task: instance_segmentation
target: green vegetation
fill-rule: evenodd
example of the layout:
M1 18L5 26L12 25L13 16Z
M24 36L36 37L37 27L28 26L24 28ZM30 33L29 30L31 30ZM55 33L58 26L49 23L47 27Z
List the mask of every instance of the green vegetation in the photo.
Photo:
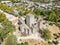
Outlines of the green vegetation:
M17 15L15 14L14 13L13 8L9 7L5 4L0 3L0 9L6 12L14 15L15 16Z
M37 15L39 15L48 17L53 11L48 9L43 9L45 10L38 8L36 8L32 11Z
M0 12L0 22L2 26L1 28L0 26L0 43L3 42L3 41L7 36L9 33L14 31L15 29L15 28L10 21L6 18L5 14L4 14Z
M12 13L13 11L13 9L4 4L0 3L0 10L1 8L4 12L5 11L9 13Z
M41 13L41 9L39 8L35 8L33 12L37 15L40 15Z
M44 29L42 30L41 31L42 37L46 40L50 40L51 38L51 34L49 30L48 29Z
M31 12L30 10L26 10L24 13L24 15L25 15Z
M53 12L52 12L49 17L49 20L53 22L56 22L56 14Z
M45 10L39 8L35 8L33 12L35 14L37 15L35 16L43 16L44 17L45 16L47 21L49 21L53 22L58 26L60 27L60 10L56 9L50 9L52 10L47 9L43 9Z
M25 4L20 4L22 5L17 5L15 6L19 12L19 14L18 12L19 16L23 16L31 12L31 10L27 9L27 5Z
M28 10L25 10L24 12L22 11L19 12L19 16L24 16L32 11Z
M15 35L11 34L5 39L5 45L17 45L17 39Z
M18 0L11 0L12 3L14 3L18 2Z
M22 12L24 11L20 11L19 14L21 16L23 16L31 12L30 10L25 10L27 11Z
M6 20L7 20L5 14L1 13L0 14L1 18L0 16L0 22L2 22Z

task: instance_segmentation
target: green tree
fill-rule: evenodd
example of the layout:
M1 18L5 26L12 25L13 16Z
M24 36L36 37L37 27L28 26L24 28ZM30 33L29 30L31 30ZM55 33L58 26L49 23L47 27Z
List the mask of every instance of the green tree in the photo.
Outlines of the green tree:
M19 16L23 16L24 15L21 10L19 13Z
M11 34L5 39L5 45L17 45L17 39L15 35Z
M31 12L30 10L25 10L25 12L23 14L25 15Z
M4 40L11 31L12 33L15 29L15 28L10 21L6 18L5 14L1 13L0 14L0 22L2 26L1 28L0 26L0 43L4 41Z
M35 15L36 14L38 16L43 15L41 16L46 16L48 12L49 11L38 8L35 8L33 11Z
M13 14L14 14L13 8L9 7L5 4L0 3L0 9L1 9L6 12Z
M54 12L50 14L49 19L51 21L56 22L56 16L55 12Z
M51 34L49 30L47 29L42 29L44 30L40 30L42 31L42 35L45 40L50 40L51 38Z
M4 34L3 36L4 33L2 28L0 26L0 43L3 42Z
M4 21L6 18L5 14L4 14L0 12L0 22Z
M37 8L35 8L33 12L37 15L40 15L41 11L41 9Z
M59 22L60 18L60 10L59 9L55 9L54 11L56 14L56 22Z
M11 0L12 3L18 2L18 0Z

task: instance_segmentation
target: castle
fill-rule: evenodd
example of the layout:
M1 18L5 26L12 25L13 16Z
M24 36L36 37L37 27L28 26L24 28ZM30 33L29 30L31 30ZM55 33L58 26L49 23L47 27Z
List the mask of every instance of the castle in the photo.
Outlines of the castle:
M35 18L33 14L27 14L25 18L25 19L20 18L19 21L19 26L21 34L24 36L30 35L39 31L41 27L39 27L43 24L39 21L42 21L42 18L39 17L38 19Z

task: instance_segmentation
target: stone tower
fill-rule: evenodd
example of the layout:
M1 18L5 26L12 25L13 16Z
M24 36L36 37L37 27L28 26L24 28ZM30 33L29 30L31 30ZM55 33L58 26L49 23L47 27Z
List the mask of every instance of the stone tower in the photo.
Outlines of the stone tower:
M31 26L34 25L34 15L32 14L27 14L26 17L26 23L29 27L33 27Z

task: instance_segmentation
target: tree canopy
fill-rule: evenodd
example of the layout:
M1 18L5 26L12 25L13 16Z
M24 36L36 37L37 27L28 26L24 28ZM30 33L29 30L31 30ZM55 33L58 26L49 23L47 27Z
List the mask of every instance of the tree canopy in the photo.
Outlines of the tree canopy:
M11 22L6 18L5 14L4 14L0 12L0 22L2 26L1 28L0 26L0 42L1 40L0 44L4 39L5 38L6 38L9 33L14 31L15 30L15 26L13 26Z
M14 10L13 12L13 8L9 7L5 4L0 3L0 9L1 9L6 12L13 14Z
M18 2L18 0L11 0L12 3Z
M5 39L5 45L17 45L17 39L15 35L11 34Z
M51 38L51 34L49 30L48 29L44 29L40 31L42 31L43 38L46 40L52 39Z

